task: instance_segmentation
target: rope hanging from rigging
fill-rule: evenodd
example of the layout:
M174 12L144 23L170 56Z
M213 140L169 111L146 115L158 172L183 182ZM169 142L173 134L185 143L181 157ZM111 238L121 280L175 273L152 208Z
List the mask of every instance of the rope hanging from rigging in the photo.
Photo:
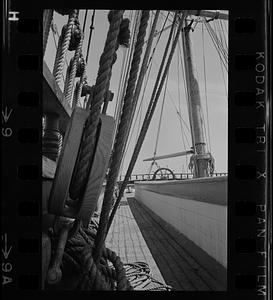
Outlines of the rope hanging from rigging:
M148 129L150 123L160 94L165 80L171 63L172 59L178 40L183 24L186 13L185 11L180 19L177 31L172 45L166 65L160 83L156 92L156 84L153 91L151 100L143 123L141 131L130 162L123 182L119 191L118 199L117 198L111 213L108 224L107 231L108 232L117 209L122 196L127 184L141 148ZM162 62L162 70L165 59L164 58L167 54L167 53L171 39L177 15L176 11L173 24L166 47Z
M55 59L53 70L53 75L57 83L60 84L61 77L62 75L63 69L66 53L69 47L70 42L72 33L72 29L75 24L77 16L78 16L78 12L77 10L73 10L69 15L68 23L67 24L62 32L61 36L59 40L58 47Z
M99 116L104 99L105 92L108 85L109 77L111 70L111 65L116 48L117 39L119 33L124 11L122 9L117 11L113 11L107 36L103 52L100 58L99 64L99 68L92 99L91 104L90 114L86 122L86 126L78 159L78 163L75 170L70 188L70 195L72 199L79 199L86 184L86 179L94 151L95 145L95 137L99 120Z
M102 248L105 240L109 215L110 210L112 206L114 189L116 184L120 166L123 152L124 145L130 119L130 112L132 108L132 100L138 73L144 42L144 40L148 23L150 11L144 10L142 12L138 34L131 65L130 72L123 104L122 112L119 124L117 130L116 139L115 139L109 172L107 178L107 182L105 190L99 225L98 232L95 243L94 256L95 262L100 259Z
M132 134L129 136L132 126L132 131L133 133L137 120L137 119L140 114L140 108L142 108L142 106L146 89L150 75L150 74L152 67L153 58L155 53L155 51L165 27L166 23L169 13L168 13L158 37L155 45L152 52L151 56L150 56L145 68L144 64L145 60L144 56L143 63L143 73L146 68L145 75L146 77L139 108L138 109L136 117L135 117L135 112L141 88L143 81L139 82L141 80L139 79L138 81L134 95L135 100L134 98L133 102L135 103L131 114L131 120L127 134L126 142L127 144L125 149L124 150L122 165L123 166L124 159L127 154L128 149L131 142ZM150 52L149 48L149 38L152 41L156 31L157 23L160 11L158 11L158 14L156 11L153 24L150 33L148 41L144 41L148 43L147 44L145 55L149 51L146 56L148 56ZM140 127L137 131L137 136L140 131ZM134 117L136 118L135 119L133 126L132 125ZM141 78L141 74L142 70L140 72L139 78ZM146 73L148 69L148 74L146 74ZM139 123L139 128L140 126L140 122ZM144 81L144 76L143 79Z
M67 83L65 83L64 96L66 101L72 106L71 99L72 95L72 91L74 86L75 75L80 75L76 73L78 72L80 68L84 69L86 68L81 65L85 63L82 60L82 51L83 37L83 33L81 29L80 28L78 21L77 22L79 38L78 40L78 37L71 40L71 43L73 40L73 46L71 46L71 49L74 49L76 47L74 56L70 62L70 66L68 70Z

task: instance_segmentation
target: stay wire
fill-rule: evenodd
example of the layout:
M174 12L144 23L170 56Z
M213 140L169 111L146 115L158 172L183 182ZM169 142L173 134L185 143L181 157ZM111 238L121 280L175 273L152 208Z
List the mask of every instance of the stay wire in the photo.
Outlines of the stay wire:
M163 111L165 102L166 94L167 85L168 83L169 73L168 71L166 79L164 92L163 97L162 104L161 108L159 121L157 133L155 147L153 157L154 160L157 152L157 150L159 140L159 136L161 127Z

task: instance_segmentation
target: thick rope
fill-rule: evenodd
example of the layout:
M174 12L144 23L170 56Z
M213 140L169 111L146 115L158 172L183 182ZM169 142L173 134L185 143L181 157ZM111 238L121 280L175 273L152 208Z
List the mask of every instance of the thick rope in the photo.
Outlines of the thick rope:
M77 68L77 64L81 54L82 50L83 38L83 34L80 28L79 27L80 33L80 40L77 46L72 62L71 68L69 73L68 82L64 91L65 100L68 102L71 107L72 105L71 100L75 77Z
M131 126L132 128L132 133L133 132L136 125L137 121L139 115L142 115L142 109L144 97L147 86L151 71L153 57L157 46L164 30L169 13L168 13L167 17L166 17L163 25L156 42L151 55L148 62L147 67L148 72L146 76L145 77L145 82L139 107L136 116L136 118L135 115L134 116L136 107L135 108L132 112L131 122L127 133L128 137L127 139L128 141L125 150L124 149L123 161L121 165L121 169L123 169L124 159L127 154L131 141L133 134L129 135L131 130ZM139 122L137 131L135 145L137 141L137 137L140 131L141 119L141 117L139 117ZM135 100L138 101L137 97L139 97L137 94L137 86L133 97L137 99ZM146 50L148 47L148 40L147 42L147 46ZM156 17L156 15L154 19L155 21ZM133 121L134 117L135 119L134 122ZM132 127L132 123L133 123L133 127Z
M114 53L109 76L109 79L105 93L104 100L104 104L102 112L104 114L106 114L106 112L108 104L107 97L110 85L110 81L112 74L112 69L117 59L117 55L116 51L118 50L119 46L123 46L128 47L130 38L130 34L129 27L130 22L129 19L125 18L126 19L123 19L120 25L120 31L117 39L117 43L115 49L115 53ZM109 19L110 22L111 18L111 16Z
M86 127L85 129L77 166L75 168L75 172L72 179L72 183L70 187L70 195L72 199L76 199L80 198L86 183L87 178L91 163L92 157L94 155L95 143L95 137L99 120L99 116L108 82L111 69L111 65L119 32L124 10L114 11L111 21L105 44L104 50L100 58L99 64L99 68L93 95L93 98L91 102L91 111L86 123Z
M73 10L73 11L69 17L69 18L66 29L64 35L61 40L61 44L59 41L58 45L57 56L56 54L53 71L53 75L57 83L60 84L63 71L63 69L66 53L68 49L71 37L72 29L74 24L77 17L77 10Z
M155 86L149 106L142 126L141 131L130 162L124 179L121 185L120 189L119 194L113 208L108 224L107 232L108 232L119 204L120 201L132 172L147 132L150 123L157 103L170 66L176 45L177 45L179 35L182 29L183 24L184 20L186 14L184 13L180 20L176 35L173 42L163 75L156 94L155 95L155 90L156 86ZM168 42L170 42L172 35L172 28L171 30ZM175 16L173 25L176 19L176 14ZM166 47L168 49L168 43Z
M133 97L133 101L132 108L130 112L130 120L129 125L126 136L125 147L128 140L129 135L130 131L133 121L133 119L137 105L141 89L143 83L144 77L146 73L148 65L148 61L150 54L154 36L158 19L160 10L157 10L155 15L150 33L147 44L141 68L139 74L138 80L136 86ZM125 148L124 146L123 153L122 151L124 157Z
M109 218L109 213L113 203L113 194L117 179L122 158L123 150L126 139L126 135L131 115L130 112L132 108L133 93L134 91L141 58L149 17L150 11L144 10L142 13L138 35L130 70L130 73L127 86L121 118L118 126L111 162L110 169L108 174L108 178L105 190L99 225L98 232L95 244L94 257L95 261L99 260L106 235L108 218Z

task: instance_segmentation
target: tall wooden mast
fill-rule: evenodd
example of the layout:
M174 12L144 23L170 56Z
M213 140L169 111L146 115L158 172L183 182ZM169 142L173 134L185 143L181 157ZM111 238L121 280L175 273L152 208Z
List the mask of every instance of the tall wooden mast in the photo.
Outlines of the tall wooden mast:
M205 137L202 114L200 95L198 82L196 78L193 62L192 55L192 49L190 37L190 28L185 20L185 26L182 32L183 49L186 78L187 87L189 99L188 100L188 107L193 146L194 153L191 160L193 166L192 170L195 177L205 177L209 176L209 164L211 157L210 153L208 153L206 148Z

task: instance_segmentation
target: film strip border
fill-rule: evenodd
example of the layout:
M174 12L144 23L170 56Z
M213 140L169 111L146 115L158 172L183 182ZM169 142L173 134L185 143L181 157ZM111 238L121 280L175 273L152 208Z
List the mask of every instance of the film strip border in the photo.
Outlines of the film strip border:
M229 219L228 223L229 251L235 255L229 260L228 272L234 276L229 282L229 288L241 291L252 291L258 296L267 297L267 266L266 262L267 248L267 232L266 217L267 213L266 200L266 187L268 183L267 174L267 122L266 117L268 110L266 99L266 93L268 73L267 69L268 65L267 60L265 22L266 13L262 3L259 10L247 9L231 12L230 25L230 63L231 71L229 75L230 92L229 119L229 161L228 196L229 202L228 207Z
M41 25L40 20L43 13L38 10L25 9L17 2L3 1L4 9L4 23L2 67L2 164L2 280L4 298L8 298L15 293L27 289L37 290L40 285L38 275L41 271L41 248L40 244L41 238L41 197L42 193L41 184L41 138L42 126L41 121L42 115L41 46Z
M41 290L41 200L42 196L41 183L41 175L42 91L42 10L37 8L27 9L18 3L9 6L6 1L4 9L6 16L4 45L6 52L3 60L2 135L3 144L2 191L2 285L4 285L4 296L12 294L15 290L36 291ZM266 167L267 131L266 114L268 110L266 99L266 86L267 70L265 34L265 6L261 2L255 9L251 8L238 11L234 9L230 11L230 64L229 87L229 168L228 247L228 291L236 296L239 291L240 298L246 294L250 297L267 296L266 239L266 197L267 171Z

